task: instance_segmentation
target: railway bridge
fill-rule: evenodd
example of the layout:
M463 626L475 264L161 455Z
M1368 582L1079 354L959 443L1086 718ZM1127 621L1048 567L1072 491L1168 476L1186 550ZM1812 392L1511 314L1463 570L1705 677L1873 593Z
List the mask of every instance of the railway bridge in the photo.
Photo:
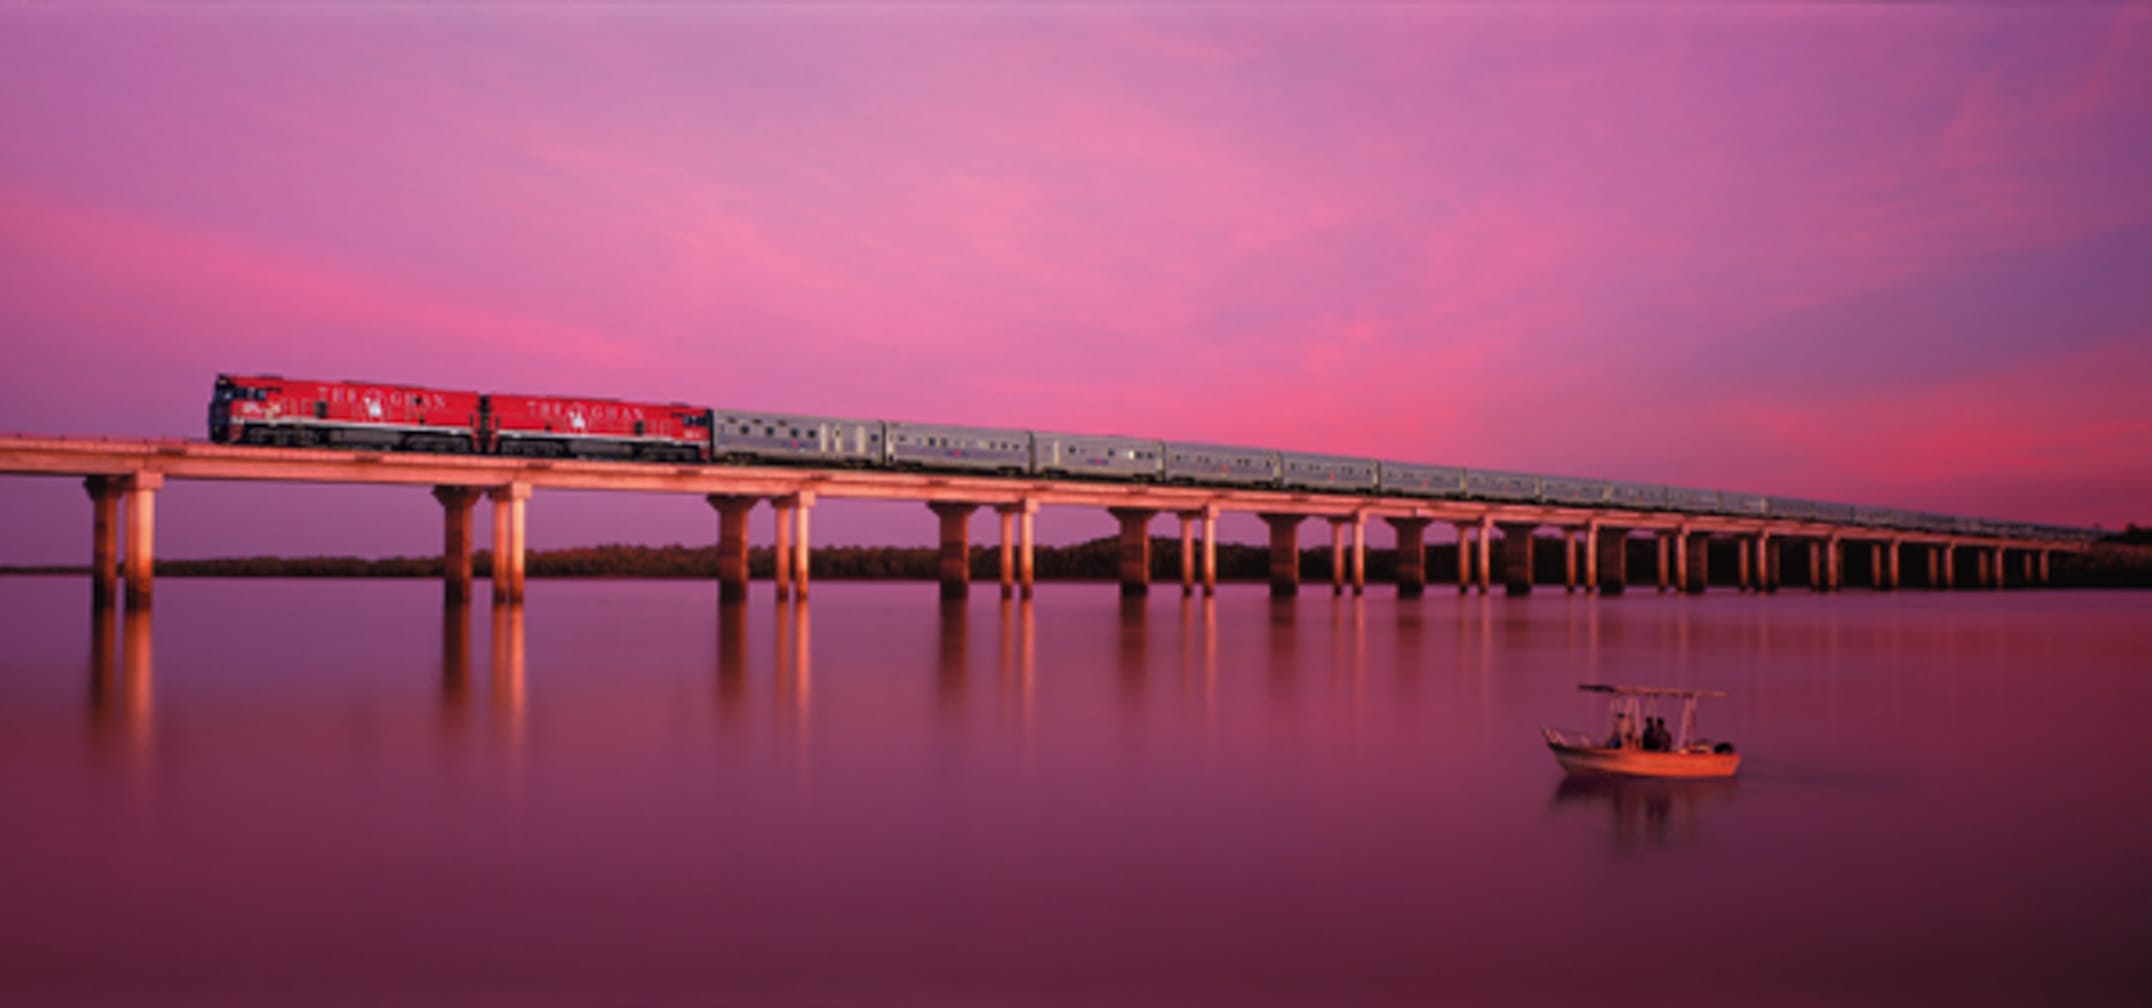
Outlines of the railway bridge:
M988 508L999 518L1001 593L1032 595L1033 518L1043 506L1104 508L1120 522L1120 590L1130 596L1149 592L1153 522L1163 514L1178 519L1181 591L1213 593L1217 578L1215 530L1221 512L1254 513L1269 527L1271 592L1290 597L1300 587L1300 531L1311 519L1329 526L1332 592L1361 594L1367 585L1366 532L1371 520L1389 523L1397 539L1396 591L1418 597L1427 584L1426 531L1439 522L1458 532L1458 590L1486 592L1498 580L1511 595L1533 589L1533 537L1546 528L1560 533L1567 589L1619 594L1630 582L1628 541L1639 536L1656 540L1654 581L1659 591L1702 592L1709 581L1712 542L1731 541L1742 589L1774 591L1788 550L1804 551L1810 589L1828 591L1845 587L1848 550L1864 550L1871 587L1888 590L1913 581L1935 588L2046 584L2053 553L2084 550L2082 539L2028 535L1919 532L1827 520L1689 514L1635 509L1315 492L863 470L556 460L224 445L176 439L101 439L0 435L0 474L80 478L91 503L92 604L109 608L123 594L130 608L152 601L156 500L168 481L206 480L397 485L428 489L443 508L444 596L449 603L468 602L473 594L473 512L482 498L493 507L492 601L513 604L524 600L526 512L537 491L592 490L701 495L716 512L720 598L731 603L748 597L748 516L766 501L776 520L774 589L779 598L805 597L809 589L809 514L824 499L907 500L926 504L939 524L941 594L958 599L969 593L970 518ZM1499 537L1502 572L1492 570Z

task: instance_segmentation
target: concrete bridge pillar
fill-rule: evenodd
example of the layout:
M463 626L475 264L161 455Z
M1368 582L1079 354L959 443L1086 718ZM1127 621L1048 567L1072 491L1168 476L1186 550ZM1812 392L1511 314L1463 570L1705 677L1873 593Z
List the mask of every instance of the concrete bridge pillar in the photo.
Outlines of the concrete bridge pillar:
M1489 513L1482 517L1476 539L1476 556L1475 561L1478 591L1483 597L1488 593L1491 582L1491 549L1494 527L1493 515Z
M968 524L970 517L979 505L973 503L938 501L929 503L929 509L939 518L939 548L938 569L941 599L954 601L967 599L969 586L969 559Z
M1593 553L1596 557L1596 576L1597 590L1603 595L1620 595L1625 591L1626 571L1626 552L1627 528L1600 528L1594 538Z
M1270 585L1272 598L1289 598L1297 595L1299 584L1299 555L1297 545L1297 528L1306 515L1267 513L1257 515L1268 526L1270 534Z
M1871 542L1870 561L1871 587L1877 590L1885 590L1885 573L1883 553L1883 548L1881 542Z
M1807 569L1809 584L1812 591L1824 591L1821 565L1821 545L1819 540L1809 539L1807 543Z
M1511 522L1501 524L1504 552L1505 594L1512 596L1525 596L1531 593L1533 576L1533 549L1532 536L1537 526L1528 522Z
M1473 530L1477 527L1475 523L1458 522L1454 524L1458 536L1457 547L1457 585L1460 595L1468 592L1472 583L1472 540Z
M795 551L794 540L796 502L790 497L771 497L770 502L773 513L773 584L775 599L785 602L790 596Z
M1364 595L1366 582L1366 515L1355 515L1352 527L1352 566L1353 594L1357 597Z
M1710 538L1708 534L1699 533L1691 535L1682 535L1676 545L1684 553L1685 581L1684 590L1690 594L1703 594L1709 586L1709 554Z
M1217 581L1216 538L1217 508L1207 507L1203 510L1202 527L1203 546L1202 573L1205 597L1215 596Z
M1975 559L1975 583L1978 587L1985 588L1990 587L1989 561L1990 551L1986 549L1977 547L1970 547Z
M2004 547L1998 546L1993 548L1993 569L1995 574L1994 587L1999 589L2007 587L2007 573L2005 567L2006 552Z
M120 510L123 494L121 478L106 476L89 476L84 481L85 490L93 503L92 588L93 609L111 608L118 601Z
M1037 509L1037 502L1028 499L1015 504L997 505L995 509L1000 519L1000 578L1002 597L1007 599L1013 592L1020 592L1022 598L1032 598L1034 581L1033 516ZM1019 532L1017 542L1012 552L1011 535L1012 523Z
M1955 568L1954 563L1955 543L1946 543L1938 548L1941 555L1941 573L1939 586L1945 589L1955 588Z
M1941 587L1939 560L1940 547L1933 544L1926 544L1924 551L1926 562L1926 570L1924 586L1932 590Z
M1347 562L1345 551L1345 533L1347 524L1353 520L1349 517L1332 516L1327 519L1330 525L1331 543L1331 581L1334 596L1343 594L1346 582Z
M2051 550L2039 550L2038 580L2043 585L2050 583L2050 558Z
M1758 590L1765 593L1775 593L1778 589L1780 581L1780 562L1782 553L1780 540L1766 531L1758 536Z
M2022 555L2023 561L2023 581L2028 584L2034 584L2036 571L2035 566L2036 557L2032 551L2023 551Z
M717 553L717 575L719 583L719 595L721 603L741 603L747 600L749 579L747 524L749 514L757 501L755 497L712 494L705 499L718 512L719 526ZM495 598L501 600L501 567L497 558L495 569ZM501 549L502 535L497 502L495 534L496 550Z
M153 600L154 548L154 506L156 493L163 486L164 478L161 473L142 471L123 478L122 484L125 531L125 601L130 609L149 606Z
M1418 598L1424 594L1426 562L1424 534L1431 519L1390 517L1385 519L1393 528L1397 542L1396 580L1398 596L1402 598Z
M512 483L490 490L489 496L493 503L493 597L496 604L521 604L525 599L526 502L530 498L532 489L528 484Z
M1011 599L1015 593L1015 565L1013 531L1016 514L1015 507L1008 505L997 505L995 509L998 518L999 531L998 576L1001 599Z
M1843 542L1838 536L1834 535L1827 540L1825 547L1825 580L1828 591L1838 591L1843 589Z
M1598 520L1594 519L1588 521L1584 529L1580 548L1584 566L1583 578L1581 584L1582 589L1587 592L1597 592L1599 587L1600 542L1602 527Z
M804 491L791 497L793 533L790 538L792 556L793 598L804 600L808 597L810 556L809 515L814 502L813 492Z
M473 588L473 507L483 492L479 488L460 486L436 486L431 493L442 504L444 517L443 572L444 605L464 605L470 601Z
M1565 527L1562 531L1564 545L1565 593L1574 593L1577 587L1577 538L1576 529Z
M1897 590L1901 583L1901 562L1902 544L1900 540L1894 539L1888 542L1885 548L1884 569L1884 587L1888 590Z
M1178 512L1179 526L1181 593L1184 598L1194 595L1196 579L1196 569L1194 543L1194 527L1202 512Z
M1738 590L1745 593L1751 590L1752 585L1751 562L1751 540L1747 537L1735 537L1736 551Z
M1120 595L1127 598L1147 597L1150 578L1150 547L1149 524L1158 511L1138 508L1109 508L1110 512L1120 524L1119 550Z
M1671 581L1669 565L1671 551L1669 543L1670 533L1663 530L1655 534L1657 591L1663 594L1669 589Z

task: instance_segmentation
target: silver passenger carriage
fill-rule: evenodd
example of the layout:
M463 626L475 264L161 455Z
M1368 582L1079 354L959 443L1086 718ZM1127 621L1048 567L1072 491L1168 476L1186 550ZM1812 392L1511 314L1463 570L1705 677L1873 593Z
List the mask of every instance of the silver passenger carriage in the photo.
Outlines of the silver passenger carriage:
M783 463L867 466L884 462L885 427L882 421L757 412L714 410L712 456L719 460L748 460Z
M1721 507L1721 494L1715 490L1679 487L1667 487L1666 492L1666 505L1669 509L1694 513L1716 513Z
M1464 489L1466 495L1475 498L1522 501L1534 501L1538 499L1539 489L1539 478L1534 475L1477 469L1467 469L1465 474Z
M1278 453L1262 449L1193 443L1165 442L1164 479L1174 482L1274 487L1278 484Z
M1279 459L1282 485L1287 488L1372 493L1378 489L1378 465L1374 460L1341 456L1280 452Z
M1164 446L1160 441L1114 435L1093 435L1035 432L1033 436L1036 474L1125 480L1152 481L1160 478L1165 462Z
M1815 520L1818 516L1818 502L1803 499L1773 496L1768 499L1767 510L1772 517L1800 520Z
M1009 474L1028 474L1032 468L1031 434L1026 430L896 422L886 423L887 454L888 464L901 467L962 470Z
M1609 481L1609 500L1616 505L1640 509L1665 510L1671 508L1670 499L1672 488L1662 485Z
M1910 512L1895 508L1862 506L1857 506L1853 509L1853 519L1856 524L1875 527L1912 529L1917 527L1917 517Z
M1378 465L1378 480L1383 491L1387 493L1417 496L1455 497L1463 494L1465 472L1462 468L1382 461Z
M1837 522L1852 522L1854 518L1854 507L1849 504L1834 502L1815 502L1816 517L1822 520Z
M1539 498L1546 503L1574 505L1601 505L1610 501L1610 484L1605 480L1552 476L1539 477Z
M1725 491L1720 494L1722 511L1729 514L1761 517L1769 514L1769 498L1762 495Z

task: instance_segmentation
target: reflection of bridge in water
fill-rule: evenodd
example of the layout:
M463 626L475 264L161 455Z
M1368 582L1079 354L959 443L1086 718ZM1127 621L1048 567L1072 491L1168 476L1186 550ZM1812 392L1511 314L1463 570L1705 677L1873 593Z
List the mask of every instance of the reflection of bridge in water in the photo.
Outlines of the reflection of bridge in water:
M999 515L1001 594L1031 596L1034 577L1033 516L1044 506L1106 508L1120 524L1119 581L1122 594L1140 596L1150 589L1152 522L1160 513L1178 516L1182 593L1213 593L1217 581L1216 520L1224 512L1253 513L1269 527L1271 591L1292 596L1301 582L1298 530L1310 518L1329 523L1332 590L1360 594L1367 583L1366 526L1377 519L1393 527L1396 542L1395 585L1401 597L1419 596L1427 583L1427 529L1441 523L1456 528L1457 585L1487 592L1498 560L1509 594L1531 591L1535 532L1551 528L1561 533L1565 588L1616 594L1627 586L1631 539L1648 538L1659 590L1703 591L1729 564L1743 589L1776 590L1787 567L1804 571L1811 587L1828 592L1846 585L1850 554L1878 590L1913 582L1935 588L2047 583L2051 554L2086 548L2074 530L1943 533L1827 519L1688 513L1606 505L1584 506L1284 490L898 472L576 461L235 446L171 440L89 440L0 436L0 474L80 476L92 501L92 599L101 606L115 601L123 571L130 606L151 600L155 498L169 479L427 486L444 509L444 594L451 603L472 598L474 507L482 496L492 501L492 599L519 604L525 596L525 516L536 490L603 490L701 495L717 513L719 596L730 602L747 598L748 515L765 500L774 510L774 587L780 599L806 594L810 583L809 511L822 498L925 502L939 525L941 594L964 598L970 579L969 518L982 507Z
M1767 609L1748 610L1747 618L1692 620L1693 610L1677 607L1616 610L1580 601L1562 606L1552 622L1523 620L1524 611L1486 598L1459 599L1451 609L1405 604L1378 607L1348 598L1297 600L1190 596L1174 605L1128 600L1055 627L1054 633L1098 635L1083 681L1104 686L1115 706L1128 715L1166 703L1187 729L1207 731L1220 723L1222 702L1256 703L1290 717L1314 689L1345 700L1345 714L1356 719L1381 709L1416 710L1437 675L1456 689L1458 728L1484 727L1494 718L1504 662L1553 644L1578 678L1600 677L1601 663L1648 643L1671 677L1689 678L1704 655L1765 654L1779 647L1826 660L1840 650L1843 630L1835 620L1771 636ZM818 679L812 603L796 598L768 606L713 606L714 661L707 680L720 727L766 724L784 729L802 751L810 745L817 703L859 685L856 650L837 680ZM987 712L1028 736L1036 722L1043 688L1039 602L1016 598L996 601L925 603L919 613L933 620L928 661L903 658L892 667L918 670L936 717L956 721ZM529 680L526 626L536 617L526 606L441 607L438 695L444 736L454 743L478 727L510 754L524 750L544 683ZM94 609L88 653L88 728L95 747L140 763L153 759L159 720L153 656L153 609ZM1221 603L1254 632L1221 640ZM1651 809L1647 789L1602 798Z

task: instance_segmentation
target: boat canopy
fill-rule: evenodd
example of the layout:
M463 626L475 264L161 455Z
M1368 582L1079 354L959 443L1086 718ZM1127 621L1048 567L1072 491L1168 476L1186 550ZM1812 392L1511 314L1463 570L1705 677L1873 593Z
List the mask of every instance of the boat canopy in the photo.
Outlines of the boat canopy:
M1728 695L1723 691L1715 690L1604 684L1580 684L1578 688L1582 691L1620 695L1624 696L1677 697L1685 699L1706 698L1722 698Z

